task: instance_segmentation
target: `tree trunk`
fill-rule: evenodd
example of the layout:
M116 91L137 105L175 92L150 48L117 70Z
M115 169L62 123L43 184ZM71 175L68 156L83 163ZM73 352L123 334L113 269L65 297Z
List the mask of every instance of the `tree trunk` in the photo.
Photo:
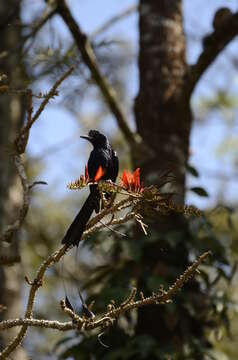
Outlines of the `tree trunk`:
M0 99L0 232L2 233L5 229L7 224L11 223L17 217L17 210L22 200L22 189L14 165L12 157L14 140L23 122L24 116L24 106L22 98L16 95L11 94L1 94ZM20 9L20 0L9 0L0 2L0 33L1 37L0 52L0 64L1 74L7 75L7 81L11 87L17 89L25 87L25 75L21 58L21 45L22 41L19 29ZM8 307L5 312L0 314L2 318L9 319L19 317L20 312L20 294L22 277L21 274L20 264L15 264L11 266L0 267L0 303ZM8 247L16 254L18 253L19 239L15 236L10 244L0 244L0 252L4 253ZM6 331L2 334L0 340L1 348L9 342L16 333L17 328ZM25 359L25 352L20 348L14 353L14 357L19 360Z
M175 175L176 193L176 201L180 204L184 204L185 184L185 167L188 161L189 151L189 141L191 122L191 115L189 98L185 90L186 83L187 65L185 59L185 40L182 15L182 0L140 0L139 13L139 27L140 37L139 60L140 85L138 95L135 101L135 111L137 130L147 145L153 149L155 157L142 164L134 164L141 167L145 183L158 183L160 174L169 169ZM159 218L150 224L150 231L157 234L158 240L154 243L149 242L143 248L143 271L154 275L158 278L166 280L167 284L171 284L175 279L186 267L188 263L188 252L184 243L187 239L183 236L186 232L186 224L182 216L169 215ZM176 308L152 306L140 310L138 314L137 335L148 335L157 340L159 349L168 349L179 352L189 336L195 335L200 336L200 326L191 317L180 300L176 298ZM164 235L174 231L181 232L181 239L173 246L169 245ZM193 282L183 290L184 297L189 297L189 293L192 289L197 288L197 284ZM146 280L143 272L138 281L138 289L146 289Z
M140 39L139 61L140 81L140 86L138 95L135 102L135 110L137 129L139 133L146 143L155 151L156 157L152 167L151 159L146 165L146 169L143 165L143 172L147 178L151 173L155 174L165 170L171 169L176 176L176 181L179 186L180 192L180 201L183 202L184 192L185 166L187 162L191 121L191 116L189 102L185 97L184 93L184 83L186 78L187 68L185 60L185 41L182 18L181 0L164 0L160 1L152 0L141 0L139 9L140 19L139 23Z

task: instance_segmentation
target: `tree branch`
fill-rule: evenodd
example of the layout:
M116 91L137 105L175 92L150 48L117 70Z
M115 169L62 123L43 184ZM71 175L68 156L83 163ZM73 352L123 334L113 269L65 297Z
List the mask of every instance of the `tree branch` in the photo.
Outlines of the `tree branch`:
M26 276L26 280L30 287L25 314L23 319L19 319L11 320L0 323L0 329L6 329L10 327L22 325L18 334L0 354L0 359L4 359L12 353L17 346L21 343L27 332L28 326L39 326L61 330L76 329L80 331L91 330L97 328L106 328L112 325L115 319L120 315L126 311L143 306L153 304L166 304L174 295L193 274L202 261L208 256L208 252L204 254L193 263L167 291L161 290L159 294L154 294L146 299L141 294L141 300L134 301L136 293L135 288L130 295L120 306L116 307L112 304L108 304L108 310L105 314L96 316L96 318L90 318L81 317L72 310L68 308L63 300L61 302L61 308L67 315L71 317L72 322L70 327L69 323L60 323L56 321L40 320L32 318L33 308L37 291L43 284L43 280L47 269L54 264L58 262L71 247L66 244L47 258L40 266L32 283ZM138 180L137 188L134 191L130 186L128 189L110 182L103 182L98 184L102 189L113 192L118 192L123 193L126 197L110 207L104 209L89 222L83 237L99 230L102 226L97 224L107 215L113 215L122 209L128 208L132 208L130 212L122 217L117 219L112 218L106 225L115 225L127 222L133 218L139 222L144 230L143 218L142 214L150 209L157 209L157 211L182 211L182 209L176 209L166 195L161 194L157 188L152 186L142 189ZM75 188L79 181L70 184L70 188Z
M144 297L144 293L140 292L140 299L136 300L137 289L133 287L129 295L119 306L115 306L115 302L113 301L107 306L107 310L105 313L98 315L94 318L81 317L77 314L67 307L64 300L61 301L61 308L72 320L68 322L63 322L41 319L35 319L31 317L22 319L7 320L0 322L0 330L5 330L17 326L22 326L22 329L29 326L56 329L60 331L74 330L83 331L92 330L97 328L104 329L110 327L119 316L128 311L142 307L154 304L160 305L169 303L175 295L187 281L189 281L196 271L199 266L210 254L210 252L205 252L190 266L186 270L166 292L162 287L158 294L154 293L148 297ZM14 350L10 345L0 355L0 359L4 359ZM62 256L63 248L51 256L56 259L56 253L58 260ZM49 261L46 261L44 267L41 266L41 271L46 270L49 265ZM41 274L39 270L37 274Z
M54 321L42 319L27 318L21 319L23 318L16 318L18 319L11 320L7 320L0 322L0 329L1 331L6 330L13 327L26 325L28 328L28 326L35 327L41 327L45 328L56 329L61 331L65 331L74 329L75 327L72 323L71 321L65 322Z
M96 44L93 43L96 37L97 37L114 25L118 22L129 16L134 12L137 10L138 6L136 5L132 5L125 9L121 12L107 20L101 25L89 34L88 33L88 37L90 40L94 49L95 49L102 45L102 43ZM61 59L58 59L56 64L54 64L47 68L46 72L42 72L41 75L43 75L46 73L50 73L54 70L56 65L62 65L67 58L75 56L77 49L75 42L72 43L65 51L61 57ZM81 60L79 59L77 63L80 64Z
M80 52L83 60L85 64L88 68L91 74L92 78L95 82L99 88L105 100L116 119L119 127L129 144L133 147L136 143L136 138L131 130L127 124L127 120L125 115L120 107L114 90L100 72L92 46L88 37L84 34L79 26L76 22L71 13L65 1L63 0L57 0L57 11L63 19L69 29Z
M238 11L229 17L209 35L204 39L204 47L203 51L199 57L197 63L190 67L190 72L188 78L188 82L185 84L187 92L188 91L190 95L197 83L200 79L203 74L227 45L238 35Z
M19 154L23 153L25 151L25 147L26 147L30 129L34 123L39 117L44 109L51 99L58 95L57 89L66 78L70 76L73 71L75 67L71 66L67 71L63 73L61 77L57 80L50 90L44 97L43 101L42 102L37 110L33 116L32 113L32 93L33 92L29 91L29 97L28 116L26 125L22 128L15 142Z
M36 293L40 286L42 286L43 280L44 275L47 269L54 263L58 262L62 256L66 253L67 249L67 245L63 246L57 251L50 256L42 263L37 272L36 276L34 280L31 284L31 287L28 298L27 305L24 318L28 319L32 317L32 312ZM16 348L22 341L27 331L28 325L29 323L25 322L17 335L0 354L0 359L6 359Z
M31 286L28 298L27 305L24 317L25 318L21 320L29 319L32 317L32 313L36 294L40 286L42 286L45 273L48 268L59 261L70 248L68 245L64 245L58 250L49 256L40 266L38 270L35 278L33 282L31 282L26 278L27 283ZM27 320L26 322L22 321L22 327L17 335L0 354L0 359L5 359L8 355L12 353L17 346L21 343L26 334L29 323ZM88 224L87 229L89 229L95 225L99 220L111 212L112 208L108 209L105 209L99 214L94 217ZM130 200L124 199L113 206L113 211L117 211L120 207ZM18 325L11 325L14 326L18 326L20 322L17 322ZM97 231L96 227L94 227L94 231ZM85 231L84 236L88 233ZM38 326L37 324L33 326Z

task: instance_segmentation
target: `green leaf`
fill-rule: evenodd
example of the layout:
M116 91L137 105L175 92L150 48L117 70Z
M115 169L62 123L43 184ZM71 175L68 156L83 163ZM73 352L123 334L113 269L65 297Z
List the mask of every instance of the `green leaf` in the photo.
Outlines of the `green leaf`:
M186 167L187 171L193 176L198 178L199 177L199 173L195 167L190 164L187 164Z
M208 197L209 195L205 189L201 187L193 187L189 189L191 191L202 197Z

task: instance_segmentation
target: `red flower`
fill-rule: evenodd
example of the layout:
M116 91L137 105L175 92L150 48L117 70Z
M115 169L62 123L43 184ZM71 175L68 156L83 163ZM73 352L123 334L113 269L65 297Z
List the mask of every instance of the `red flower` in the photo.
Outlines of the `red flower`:
M141 183L140 182L140 168L137 168L133 173L129 172L130 171L126 172L126 170L124 170L121 178L122 186L126 189L135 192L141 192L143 191L143 187Z

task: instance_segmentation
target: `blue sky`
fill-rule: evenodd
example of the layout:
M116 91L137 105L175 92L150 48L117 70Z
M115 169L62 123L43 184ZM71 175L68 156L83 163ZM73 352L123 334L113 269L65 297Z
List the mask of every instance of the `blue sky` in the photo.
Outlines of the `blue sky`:
M51 103L32 129L28 147L29 156L41 157L47 149L59 143L65 144L61 150L44 157L46 165L41 177L49 183L49 188L54 187L55 196L67 196L66 184L81 173L87 159L89 148L85 148L85 143L77 137L83 132L80 123L80 117L76 120L72 113L61 106L62 95ZM221 187L221 182L218 177L211 176L211 172L229 174L233 169L231 156L217 156L216 148L225 137L227 133L227 126L222 119L221 112L210 113L207 122L194 124L191 137L191 144L190 148L191 156L190 162L198 169L201 175L199 179L188 178L188 186L193 185L206 187L210 195L209 199L202 199L196 195L188 194L187 201L201 207L209 206L215 203ZM185 0L183 4L184 10L185 31L193 37L188 41L187 54L189 63L194 63L201 50L201 44L199 40L203 35L212 30L211 24L215 10L221 6L227 5L233 10L238 10L238 0L218 0L214 1L196 0ZM83 1L69 0L68 3L84 31L90 33L112 16L136 2L129 0L114 1L106 0ZM237 48L237 41L235 41L205 74L196 89L192 101L194 109L199 98L213 95L216 89L229 85L233 93L237 95L237 75L230 65L227 55L234 54ZM138 48L138 19L136 13L111 28L108 32L103 34L106 38L119 37L131 41L132 49L136 54ZM132 102L137 93L138 85L138 76L136 60L130 67L130 77L128 83L128 91ZM39 14L44 8L44 1L25 0L27 11L23 11L23 15L26 21L30 19L33 13ZM52 25L62 37L64 45L70 41L70 36L61 19L57 17L52 21ZM227 188L226 198L230 201L237 200L238 188L237 181L233 180L226 182ZM110 137L111 127L115 129L115 123L113 117L109 117L107 123L107 133ZM37 87L44 91L49 88L50 84L43 80ZM84 113L93 111L92 103L86 102ZM47 31L51 31L48 25L44 29L47 38ZM237 127L233 129L235 135L237 135ZM194 40L194 35L198 36L198 40Z

